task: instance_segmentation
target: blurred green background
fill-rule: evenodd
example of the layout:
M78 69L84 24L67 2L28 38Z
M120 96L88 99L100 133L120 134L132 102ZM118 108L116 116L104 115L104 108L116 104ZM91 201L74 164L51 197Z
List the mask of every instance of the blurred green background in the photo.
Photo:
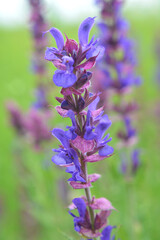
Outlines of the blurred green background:
M0 147L0 223L0 240L20 240L24 239L45 240L81 239L73 230L73 219L67 212L67 204L63 202L58 191L60 178L66 179L67 175L64 171L57 168L50 161L52 154L51 149L58 144L55 142L46 148L45 152L37 152L32 150L31 146L18 139L9 124L7 112L4 105L9 98L17 101L23 110L27 110L30 106L33 99L33 90L35 86L35 78L29 70L30 64L30 57L32 50L32 41L27 24L24 26L0 27L0 69L1 89L0 100L1 104L0 115L0 126L1 130ZM136 7L134 10L130 9L125 11L124 16L131 24L130 36L135 39L137 52L138 64L137 72L143 79L143 85L135 90L134 96L140 106L140 110L136 124L139 132L139 146L142 150L141 160L142 159L141 167L136 175L132 184L126 182L123 177L119 172L119 165L120 161L116 149L114 155L109 159L99 163L89 165L89 173L96 171L102 174L102 178L94 184L93 193L97 197L103 196L109 199L118 211L114 211L109 218L109 224L117 226L116 234L120 239L127 240L160 240L159 224L160 220L160 209L159 205L160 199L160 149L160 140L159 136L160 132L160 117L156 116L156 108L160 107L159 94L159 90L155 79L157 64L154 51L155 45L155 37L160 29L160 18L158 13L158 9L149 11L148 10L146 15L144 10L136 12ZM65 20L62 16L56 15L56 10L51 20L50 26L54 25L66 33L72 38L77 38L78 25L71 22L66 24ZM51 109L54 113L53 127L65 124L61 118L57 116L56 112ZM83 191L69 189L69 200L76 196L82 195ZM52 84L53 97L51 99L51 104L56 105L54 98L58 89ZM50 64L50 77L47 81L52 81L53 70ZM110 132L114 133L116 127L113 123ZM113 138L112 146L116 145L116 140ZM76 23L81 22L77 18ZM86 14L81 19L85 18Z

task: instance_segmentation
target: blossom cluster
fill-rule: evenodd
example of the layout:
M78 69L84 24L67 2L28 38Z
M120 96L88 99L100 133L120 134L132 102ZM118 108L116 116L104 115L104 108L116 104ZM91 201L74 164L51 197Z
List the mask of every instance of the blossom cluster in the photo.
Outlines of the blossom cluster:
M136 60L134 53L134 42L127 37L129 26L128 22L122 17L122 12L123 0L112 0L110 1L100 0L96 2L101 5L101 22L99 22L98 26L100 34L100 44L105 48L105 53L102 59L98 61L97 65L96 76L97 82L96 80L95 88L102 92L101 102L103 102L106 108L105 110L116 113L116 115L124 124L124 130L119 131L117 135L120 140L119 147L128 147L135 144L137 141L137 134L135 130L132 125L133 113L138 108L137 104L133 101L126 100L126 97L130 95L133 89L133 87L141 85L141 79L135 73ZM139 149L135 149L130 151L131 165L126 160L127 156L122 159L122 172L125 173L130 172L135 173L140 163L139 160ZM118 103L111 102L108 104L111 95L114 96L118 97ZM122 156L126 155L127 154L123 152Z
M55 28L51 28L48 32L52 35L56 42L57 48L53 47L48 47L45 54L45 59L51 62L57 69L53 75L53 81L57 87L61 87L60 93L62 94L62 97L56 97L56 99L60 105L55 107L58 113L65 118L70 118L72 124L65 129L55 128L52 131L52 135L58 139L60 143L59 148L53 150L55 153L51 160L57 165L65 168L67 173L71 174L68 180L73 189L85 189L85 196L73 199L73 202L70 206L70 212L69 212L74 219L74 228L78 233L87 238L96 238L100 236L102 240L108 239L104 237L109 237L112 227L108 226L101 232L101 231L107 224L107 219L114 208L108 200L104 198L96 198L91 196L90 186L101 177L99 174L95 173L88 175L87 168L87 163L97 162L109 157L113 154L113 148L108 144L111 140L108 133L106 136L106 132L111 125L111 122L106 114L103 114L103 107L97 108L97 105L99 101L99 93L94 94L89 92L89 88L91 83L92 72L89 71L94 65L98 57L103 54L104 49L99 46L98 40L93 37L89 40L89 33L96 19L89 17L82 22L79 28L78 33L79 43L72 39L69 39L66 34L66 42L61 32ZM77 208L79 214L78 218L71 210Z
M51 139L51 135L49 132L49 128L46 124L46 122L49 122L50 115L49 111L48 114L38 111L34 108L31 109L25 113L22 112L22 111L16 103L12 102L8 102L7 105L7 109L10 115L10 121L12 126L16 132L17 136L25 138L27 142L34 146L34 149L39 150L40 150L43 143L43 142L48 141Z

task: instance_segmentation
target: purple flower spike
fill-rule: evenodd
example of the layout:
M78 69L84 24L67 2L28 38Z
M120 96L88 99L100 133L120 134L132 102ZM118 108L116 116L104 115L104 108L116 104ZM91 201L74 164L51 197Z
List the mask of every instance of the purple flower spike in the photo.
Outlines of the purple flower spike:
M114 235L111 239L111 233L113 228L115 228L115 226L109 226L111 225L107 226L102 232L102 235L101 240L113 240L114 239Z
M59 50L62 50L64 46L64 39L62 34L59 30L55 28L51 28L49 31L54 38L56 42L57 46Z
M109 134L105 135L105 131L110 127L111 123L107 115L102 116L104 107L97 107L100 93L93 94L88 91L91 83L92 72L88 71L88 69L92 68L96 62L97 58L102 54L102 48L98 44L98 40L95 40L93 36L89 42L88 42L91 29L94 23L94 18L89 17L83 21L79 28L78 35L79 39L79 43L72 39L69 39L66 34L66 41L64 45L63 37L60 31L54 28L49 31L52 34L56 41L58 48L47 48L45 58L53 63L57 70L55 72L53 76L53 82L58 86L62 87L60 93L64 96L56 97L56 99L60 105L56 107L57 112L63 117L69 117L72 123L71 126L66 126L66 131L57 128L52 131L52 133L61 143L58 149L54 149L55 154L52 158L53 162L61 167L65 167L67 173L71 174L71 176L68 180L70 186L74 189L85 189L86 197L77 198L73 200L73 204L70 210L77 208L79 213L78 217L71 212L69 212L74 219L74 228L83 238L90 240L100 238L102 229L107 225L107 220L113 208L110 202L106 199L102 198L96 199L92 197L90 187L102 176L96 173L88 174L87 167L88 162L94 162L103 160L104 158L108 158L113 152L113 148L106 144L111 141Z
M94 21L95 17L91 18L92 17L89 17L83 21L80 26L78 32L79 41L81 45L85 47L86 45L87 47L89 36L89 34L91 29L94 24Z

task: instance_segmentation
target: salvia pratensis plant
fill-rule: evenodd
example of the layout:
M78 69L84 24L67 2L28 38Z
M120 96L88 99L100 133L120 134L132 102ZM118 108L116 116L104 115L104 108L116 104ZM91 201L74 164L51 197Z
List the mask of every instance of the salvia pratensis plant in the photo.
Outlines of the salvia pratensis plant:
M48 47L45 54L45 59L53 63L53 64L57 69L53 75L53 81L56 86L61 87L60 93L62 94L62 97L55 97L59 103L59 105L55 107L58 113L64 118L70 118L72 125L66 127L66 130L58 128L54 128L52 131L52 135L58 139L60 143L59 149L54 149L54 154L52 158L52 162L61 167L65 168L67 173L71 175L68 180L70 186L74 189L84 189L85 195L78 198L73 199L72 203L69 207L70 209L69 213L73 217L74 225L74 229L83 237L89 239L111 239L111 234L112 226L107 226L108 218L114 208L111 204L110 201L104 198L96 198L91 195L91 185L100 178L100 174L95 173L91 174L88 174L88 164L100 161L111 156L114 150L110 145L108 145L111 140L108 133L105 135L111 125L111 122L106 114L103 114L103 106L97 109L97 105L99 100L99 93L94 94L89 92L89 88L91 83L92 73L90 69L94 66L98 56L102 54L103 48L98 47L98 40L93 37L89 40L89 33L95 21L95 18L88 17L80 25L78 32L79 43L72 39L69 39L66 34L66 42L61 32L55 28L51 28L48 32L52 35L56 42L57 48L53 47ZM78 215L73 213L73 209L78 209Z
M124 129L119 131L117 134L118 139L120 140L118 146L124 152L120 154L122 163L121 164L121 169L122 173L128 177L133 175L137 170L140 164L139 155L139 150L133 148L137 141L137 134L132 122L134 118L134 113L138 106L136 102L132 100L128 100L131 93L134 87L141 85L141 78L136 76L135 71L136 61L134 51L134 44L132 40L127 37L128 33L129 25L127 21L123 18L122 13L123 0L99 0L95 2L100 5L101 9L101 20L98 24L100 41L100 46L103 46L105 50L103 57L97 63L95 83L93 86L95 86L95 93L97 89L102 92L101 96L101 101L105 107L105 111L110 113L113 112L115 118L123 122ZM116 101L110 101L110 99L115 99L116 96ZM130 164L128 159L131 159Z

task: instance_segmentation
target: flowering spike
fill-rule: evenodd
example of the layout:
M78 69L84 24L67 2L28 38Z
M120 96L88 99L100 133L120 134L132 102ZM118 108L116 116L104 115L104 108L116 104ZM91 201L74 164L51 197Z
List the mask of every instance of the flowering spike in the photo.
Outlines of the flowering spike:
M121 140L117 143L119 148L128 148L136 144L137 140L137 134L135 129L132 125L132 118L131 114L137 109L137 105L133 102L126 102L125 96L132 91L133 87L138 86L142 83L141 78L136 76L134 69L136 65L136 60L134 54L134 41L128 38L127 34L129 28L129 24L123 18L121 12L123 1L115 0L106 1L104 0L98 0L97 2L101 7L101 20L98 26L100 34L99 45L105 47L105 53L103 57L97 62L97 69L95 73L96 77L95 78L94 86L95 92L99 91L103 93L100 96L100 100L104 105L104 110L108 111L113 111L119 114L118 118L122 119L124 127L117 133L117 137ZM139 165L139 159L136 155L132 149L129 149L127 157L124 151L124 155L121 159L121 172L126 174L127 180L129 174L131 175L136 172ZM119 100L117 104L110 103L110 96L116 94ZM104 149L111 151L113 150L106 147L99 150L100 156L103 156ZM130 164L126 161L131 158ZM93 47L89 50L95 52ZM87 55L90 56L88 50Z
M71 119L72 125L66 127L66 131L57 128L52 130L52 134L60 141L62 145L58 149L54 149L55 154L52 158L52 160L55 164L66 168L67 173L72 174L68 181L70 185L73 189L85 189L86 197L73 199L73 206L78 209L79 215L78 217L71 212L69 212L74 219L74 228L78 233L87 238L95 238L101 236L100 230L105 227L107 223L107 219L112 212L110 211L114 209L108 200L103 198L98 199L92 198L90 188L92 187L92 183L96 182L102 175L95 173L88 175L87 170L87 162L96 162L110 156L113 152L113 148L107 144L111 141L108 134L104 137L106 131L112 125L107 115L102 116L103 114L103 107L97 109L99 98L98 94L89 93L90 81L93 73L86 71L93 67L97 59L97 55L88 58L87 55L91 49L96 50L98 40L97 42L93 37L88 45L88 38L90 30L94 23L94 18L88 18L81 23L79 30L79 38L80 44L78 44L73 40L67 38L64 48L58 49L51 48L46 51L46 59L51 60L58 70L56 70L53 76L53 80L56 85L62 87L60 93L64 96L61 98L56 98L60 105L56 107L57 112L64 117L68 117ZM95 209L100 212L94 213ZM56 41L62 42L61 39Z

